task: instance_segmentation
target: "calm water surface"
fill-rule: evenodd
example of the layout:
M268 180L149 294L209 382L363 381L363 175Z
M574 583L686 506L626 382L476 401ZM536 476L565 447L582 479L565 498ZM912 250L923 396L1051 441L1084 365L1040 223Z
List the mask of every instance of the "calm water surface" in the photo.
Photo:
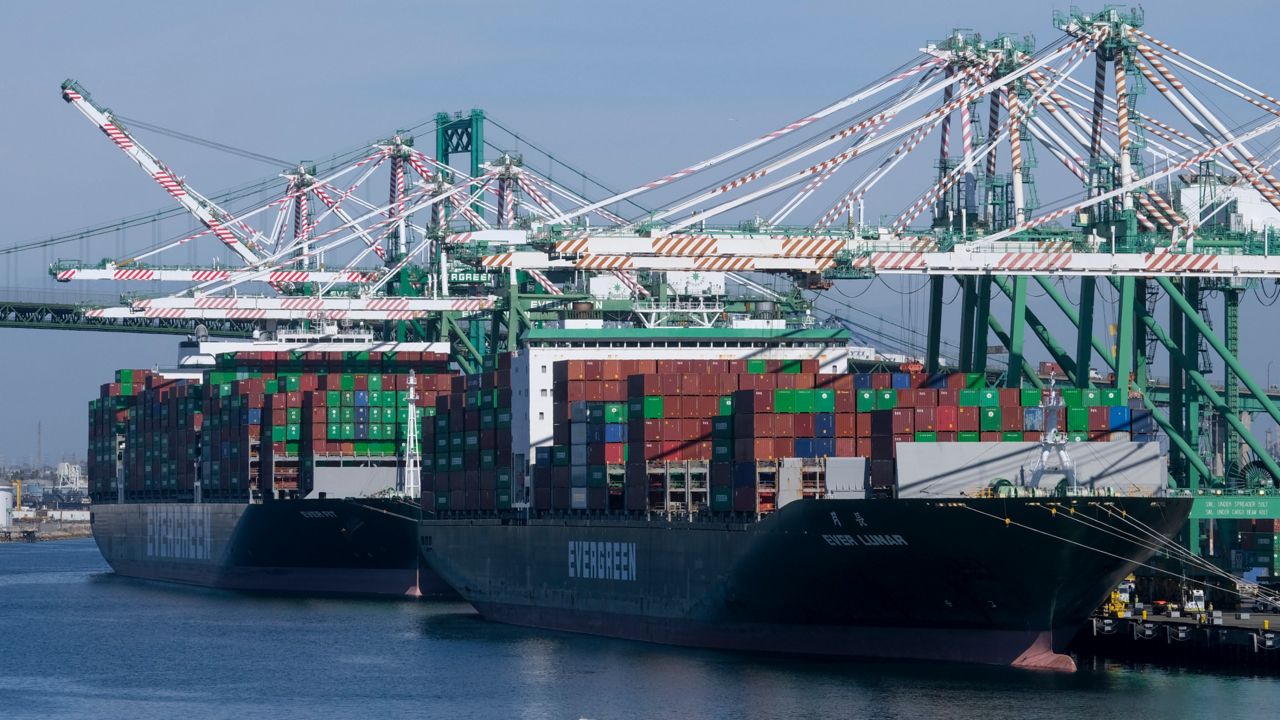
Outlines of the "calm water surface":
M344 718L800 718L833 717L926 720L933 718L1058 718L1078 720L1113 718L1267 718L1280 716L1280 680L1106 665L1067 675L962 666L808 661L679 649L514 628L482 622L466 604L267 598L141 582L113 576L91 540L0 545L0 718Z

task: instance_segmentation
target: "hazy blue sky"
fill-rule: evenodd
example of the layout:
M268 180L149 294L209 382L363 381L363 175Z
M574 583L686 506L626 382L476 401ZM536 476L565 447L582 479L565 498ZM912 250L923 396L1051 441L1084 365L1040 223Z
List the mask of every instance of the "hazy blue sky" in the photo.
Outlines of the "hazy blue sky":
M363 143L442 111L479 107L617 187L640 183L784 123L871 80L915 55L917 48L958 26L993 33L1033 33L1043 45L1056 37L1048 2L859 2L491 2L479 3L377 2L7 3L0 29L0 200L9 244L165 206L168 198L59 98L58 83L73 76L121 114L283 158L314 158ZM85 404L116 367L171 363L177 338L0 329L0 458L19 461L34 455L36 421L43 421L45 459L85 452ZM1280 15L1269 2L1146 2L1147 30L1276 94L1273 32ZM267 166L171 141L146 140L196 187L210 192L271 173ZM53 257L37 253L17 260L0 258L4 294L54 286L42 268ZM924 302L875 291L858 300L870 311L919 322ZM1255 332L1246 338L1246 358L1261 377L1276 345ZM111 255L110 240L84 250L92 260ZM1250 324L1275 322L1250 299ZM82 249L70 247L58 255L77 256Z

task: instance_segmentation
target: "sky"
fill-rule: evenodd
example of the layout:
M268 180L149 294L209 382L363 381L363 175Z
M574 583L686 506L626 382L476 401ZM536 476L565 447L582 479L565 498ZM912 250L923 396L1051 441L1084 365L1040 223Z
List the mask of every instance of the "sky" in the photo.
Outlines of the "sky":
M432 3L236 2L17 2L6 4L0 30L0 206L8 227L0 247L164 207L168 198L58 96L61 80L73 77L120 114L276 157L308 159L355 147L443 112L478 107L614 187L631 187L768 131L853 90L914 56L923 44L946 36L953 27L1034 35L1042 46L1056 37L1051 11L1069 6L1030 2L672 2ZM42 426L44 460L84 455L86 403L117 367L148 367L173 363L178 337L0 329L0 462L27 462L36 454L36 425ZM1146 2L1146 30L1275 94L1272 31L1280 14L1270 3L1221 0L1208 13L1203 2ZM211 192L271 174L268 166L161 137L146 142L196 188ZM57 290L44 269L57 256L97 260L113 253L110 238L52 252L0 257L0 297ZM855 305L860 316L921 326L926 305L914 279L892 288L841 284L839 301ZM1276 342L1258 333L1246 335L1243 356L1260 379L1270 373ZM1252 296L1246 304L1246 328L1273 318Z

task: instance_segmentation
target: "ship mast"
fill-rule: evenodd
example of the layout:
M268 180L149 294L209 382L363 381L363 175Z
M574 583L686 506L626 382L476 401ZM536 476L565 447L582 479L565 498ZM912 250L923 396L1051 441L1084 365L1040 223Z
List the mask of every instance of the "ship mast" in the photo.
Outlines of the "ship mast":
M408 411L406 437L403 461L401 467L401 475L398 490L405 496L415 498L421 496L420 471L421 461L419 449L416 379L415 372L411 369L408 374L407 383L407 391Z
M1056 387L1056 374L1051 374L1050 379L1048 400L1041 404L1045 412L1039 459L1033 471L1032 486L1038 488L1043 475L1050 470L1049 461L1051 456L1057 456L1057 467L1052 469L1064 474L1070 483L1072 489L1078 488L1078 482L1073 463L1067 451L1067 436L1058 429L1058 418L1063 407L1060 394Z

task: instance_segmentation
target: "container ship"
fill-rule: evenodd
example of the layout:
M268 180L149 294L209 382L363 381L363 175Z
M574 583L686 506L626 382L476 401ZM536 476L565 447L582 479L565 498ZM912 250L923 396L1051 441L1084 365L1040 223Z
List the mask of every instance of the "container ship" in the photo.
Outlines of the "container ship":
M1185 525L1192 500L1165 494L1167 471L1152 419L1137 401L1105 389L1053 390L1047 409L1045 390L989 387L985 374L853 371L845 331L764 323L749 327L693 328L581 327L531 329L524 347L465 380L466 390L439 395L433 420L424 427L423 519L419 538L425 562L490 621L697 647L841 656L971 662L1069 670L1075 667L1064 647L1116 583ZM496 397L511 400L510 453L485 456L506 442L507 430L482 429Z
M243 591L407 597L449 595L450 589L420 564L415 537L420 514L416 479L407 480L401 458L411 429L433 414L437 395L451 391L460 377L448 370L448 344L379 342L370 335L330 328L312 332L282 332L243 342L215 342L195 337L181 344L177 368L168 371L120 370L89 406L89 468L93 535L105 559L120 575Z

